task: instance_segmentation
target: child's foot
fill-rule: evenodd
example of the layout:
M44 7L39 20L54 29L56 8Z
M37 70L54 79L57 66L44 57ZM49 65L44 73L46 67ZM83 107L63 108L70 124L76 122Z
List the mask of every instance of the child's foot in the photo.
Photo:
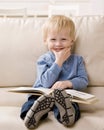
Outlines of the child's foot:
M74 123L75 117L75 110L70 101L70 99L69 94L68 96L64 90L60 90L56 89L56 91L55 89L53 94L55 95L53 95L55 100L55 104L59 110L60 114L60 122L66 126L70 126Z
M27 128L32 129L34 129L43 115L44 115L50 111L54 104L54 98L52 96L48 95L43 95L36 100L38 101L35 101L33 105L29 111L28 112L24 120L24 122Z

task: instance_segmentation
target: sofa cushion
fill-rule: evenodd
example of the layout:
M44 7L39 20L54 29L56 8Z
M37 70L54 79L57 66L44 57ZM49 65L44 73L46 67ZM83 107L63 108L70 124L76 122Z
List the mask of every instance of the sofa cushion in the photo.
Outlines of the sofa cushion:
M47 18L36 18L31 18L0 18L0 78L0 86L17 86L28 85L32 86L35 80L36 76L36 62L38 57L45 52L46 52L47 49L42 42L41 28L43 24ZM90 82L90 85L95 86L99 86L104 85L104 75L103 77L104 69L104 16L84 16L80 17L76 16L71 18L75 21L76 27L76 36L75 49L75 53L76 53L83 56L88 74Z
M70 127L65 127L56 120L52 112L50 112L49 117L46 119L40 122L39 126L38 126L37 130L49 130L47 129L51 130L55 129L60 130L70 130L68 129L73 130L103 130L104 126L104 122L103 124L104 118L104 111L99 111L95 112L91 111L93 112L82 112L81 117L75 125L69 128ZM19 117L20 108L18 107L8 107L10 106L2 107L4 106L0 107L0 129L3 130L27 130L27 129L24 124L22 120Z
M85 16L81 17L73 18L76 24L76 34L75 51L76 53L82 55L84 57L85 63L89 78L90 82L90 85L97 86L97 85L99 86L104 85L104 75L103 77L104 71L104 16L93 16L95 17L88 16Z
M16 17L18 18L0 18L0 78L0 86L12 86L27 85L31 85L33 84L35 79L36 73L35 68L36 70L36 61L39 56L46 51L46 49L42 42L41 33L41 27L44 22L45 19L39 19L31 18L23 19L25 18L20 18Z
M81 111L86 111L90 113L91 111L95 112L99 111L103 111L104 109L104 93L103 95L104 91L104 86L100 87L102 86L95 87L91 87L89 86L86 91L88 93L90 93L96 96L98 100L99 101L95 103L90 105L79 104L80 106Z
M24 122L20 119L19 115L20 111L20 107L16 107L4 106L0 106L0 129L3 130L26 130L26 128L23 123Z
M0 106L6 106L4 107L10 106L21 107L26 100L27 100L27 96L29 95L25 94L20 94L9 92L7 91L13 88L7 88L9 87L5 88L0 88L0 94L1 98L0 99Z

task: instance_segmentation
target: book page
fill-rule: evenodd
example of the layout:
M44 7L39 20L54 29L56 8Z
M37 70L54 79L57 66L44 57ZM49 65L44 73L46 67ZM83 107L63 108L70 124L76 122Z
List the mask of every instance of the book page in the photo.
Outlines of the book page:
M30 93L33 94L31 93L39 95L44 94L48 94L52 92L53 90L41 87L34 88L32 87L17 87L19 88L14 88L8 91L11 92L24 93Z
M93 98L95 98L95 96L94 95L83 92L71 89L66 89L65 91L72 96L77 97L81 99L86 100Z

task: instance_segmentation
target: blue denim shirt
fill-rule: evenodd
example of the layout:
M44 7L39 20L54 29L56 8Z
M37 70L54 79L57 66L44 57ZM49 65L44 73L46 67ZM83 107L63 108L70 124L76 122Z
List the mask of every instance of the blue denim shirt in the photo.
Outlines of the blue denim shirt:
M48 52L41 56L39 58L37 62L37 78L33 86L34 87L40 87L51 88L51 87L56 81L60 81L67 80L71 81L73 86L73 89L78 90L80 90L86 88L88 84L88 79L84 64L83 59L82 57L77 55L73 54L63 63L62 67L59 67L55 62L55 55L50 51L48 51Z

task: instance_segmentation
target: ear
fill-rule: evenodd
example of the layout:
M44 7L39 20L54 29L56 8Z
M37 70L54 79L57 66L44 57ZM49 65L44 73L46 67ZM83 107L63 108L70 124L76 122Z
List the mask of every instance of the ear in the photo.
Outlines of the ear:
M74 40L71 41L71 46L73 46L74 42Z

